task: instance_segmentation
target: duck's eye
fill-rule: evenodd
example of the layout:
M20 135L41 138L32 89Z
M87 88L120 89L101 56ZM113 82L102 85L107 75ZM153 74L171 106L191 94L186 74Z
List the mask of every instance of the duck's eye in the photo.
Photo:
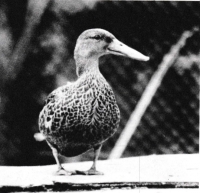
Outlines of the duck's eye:
M99 35L96 35L90 38L94 39L99 40L103 39L103 37Z

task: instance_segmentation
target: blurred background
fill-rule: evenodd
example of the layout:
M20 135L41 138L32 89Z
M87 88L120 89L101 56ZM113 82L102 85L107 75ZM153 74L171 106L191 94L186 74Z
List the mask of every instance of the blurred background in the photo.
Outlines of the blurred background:
M121 121L117 133L103 145L100 159L107 159L116 142L135 108L152 76L158 68L164 57L177 42L184 32L200 25L200 2L178 2L114 1L58 0L0 0L0 165L35 165L54 164L55 162L50 149L45 141L37 142L33 137L38 131L38 117L47 96L52 90L66 83L77 79L73 53L77 37L86 29L95 28L102 28L111 32L121 41L151 58L150 62L140 62L117 56L105 56L100 59L100 70L113 89L121 112ZM162 82L149 105L122 156L123 157L157 154L199 153L199 82L200 60L200 34L198 30L188 39L164 77ZM76 161L90 160L92 154L89 152L75 158Z

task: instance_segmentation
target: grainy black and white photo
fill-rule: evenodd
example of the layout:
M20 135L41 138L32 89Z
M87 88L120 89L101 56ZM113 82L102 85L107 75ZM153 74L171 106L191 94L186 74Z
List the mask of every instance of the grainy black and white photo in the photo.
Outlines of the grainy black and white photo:
M199 192L199 124L200 44L200 1L160 1L96 0L0 0L0 192L82 192L165 193L169 192L194 193Z

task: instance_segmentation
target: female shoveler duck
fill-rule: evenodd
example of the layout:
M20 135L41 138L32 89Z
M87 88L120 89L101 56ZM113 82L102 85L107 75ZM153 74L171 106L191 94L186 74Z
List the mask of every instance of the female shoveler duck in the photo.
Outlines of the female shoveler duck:
M44 106L39 116L39 126L40 132L44 135L46 140L52 151L58 166L58 174L73 174L75 173L89 175L94 175L103 174L96 170L96 162L98 158L102 144L115 133L120 121L120 114L113 91L102 75L99 70L99 57L106 54L112 54L124 56L134 59L145 61L149 60L149 57L145 56L137 51L127 46L115 38L112 34L105 30L101 29L90 29L83 32L79 37L76 44L74 55L78 77L77 81L68 85L62 86L53 91L48 97ZM62 167L58 157L59 154L68 157L76 156L89 150L94 148L94 158L92 167L87 171L68 172Z

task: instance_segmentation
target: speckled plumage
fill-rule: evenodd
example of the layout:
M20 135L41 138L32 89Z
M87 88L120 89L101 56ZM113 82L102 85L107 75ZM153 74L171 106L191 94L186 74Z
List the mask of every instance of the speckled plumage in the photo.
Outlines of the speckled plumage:
M102 75L99 70L99 57L106 54L112 54L124 56L144 61L148 61L148 58L135 50L127 46L118 40L110 33L101 29L91 29L83 32L79 37L77 41L74 53L78 78L76 82L60 87L52 92L48 97L45 105L39 116L39 127L40 131L44 136L51 149L58 166L58 173L66 172L60 163L58 156L60 154L67 157L76 156L85 152L90 149L94 149L94 158L92 167L87 171L80 173L87 175L95 175L102 174L96 170L96 162L98 158L102 144L114 134L119 124L120 116L119 109L117 105L113 91Z
M58 152L63 155L69 157L78 155L94 147L94 146L102 143L114 134L118 126L120 118L119 111L113 91L104 78L99 72L93 74L91 72L83 74L75 83L60 87L52 92L48 97L46 104L40 114L39 122L40 130L46 137L46 139L53 147L57 148Z

